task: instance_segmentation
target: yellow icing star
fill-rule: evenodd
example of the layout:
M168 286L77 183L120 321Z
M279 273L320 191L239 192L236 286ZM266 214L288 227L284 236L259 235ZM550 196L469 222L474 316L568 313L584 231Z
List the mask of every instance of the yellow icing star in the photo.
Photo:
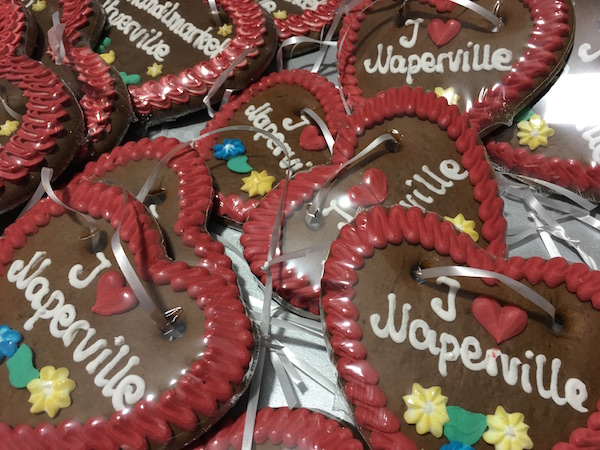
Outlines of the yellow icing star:
M225 37L232 34L233 32L233 25L229 24L223 24L223 25L219 27L217 34L221 36Z
M31 7L32 10L36 12L40 12L44 10L46 7L46 1L44 0L37 0Z
M0 126L0 136L10 136L17 131L19 126L19 122L17 121L6 120L4 124Z
M450 421L446 408L448 397L442 395L440 387L436 386L426 389L422 387L419 383L414 383L412 387L412 394L403 396L403 399L408 408L403 416L406 423L416 425L416 432L422 435L429 432L439 439L443 433L443 425Z
M277 19L286 20L287 18L287 12L284 10L278 10L273 13L273 17Z
M65 368L56 369L52 366L46 366L41 369L39 378L33 379L26 385L31 394L28 401L33 404L29 411L34 414L38 414L45 411L50 418L54 418L60 409L71 406L71 400L70 393L75 389L76 385L74 381L68 378L69 374L69 370Z
M146 74L151 77L156 77L162 74L163 65L155 62L152 66L148 66Z
M456 217L452 218L447 216L444 217L445 220L453 223L456 228L463 232L467 234L476 242L478 241L479 235L475 229L476 223L472 220L466 220L462 213L459 213Z
M458 101L460 100L460 96L456 94L454 88L452 87L445 89L441 87L435 87L434 91L438 98L439 97L445 97L449 105L457 105Z
M107 64L112 65L114 62L116 58L116 56L114 50L110 50L110 51L106 53L102 53L99 55Z
M522 413L507 413L502 406L498 406L494 415L487 415L487 420L488 430L483 433L483 440L489 444L494 445L496 450L516 450L529 449L533 448L533 443L527 433L529 426L524 423L524 417Z
M268 193L272 188L272 186L275 181L275 177L268 175L266 170L259 172L252 170L250 175L247 177L243 177L242 180L244 183L240 190L248 193L251 198L258 195L262 196Z
M536 114L533 114L528 120L524 120L517 123L517 127L521 130L517 134L520 145L528 145L532 151L537 149L539 145L546 147L548 144L548 138L555 134L554 130L547 125L546 121Z

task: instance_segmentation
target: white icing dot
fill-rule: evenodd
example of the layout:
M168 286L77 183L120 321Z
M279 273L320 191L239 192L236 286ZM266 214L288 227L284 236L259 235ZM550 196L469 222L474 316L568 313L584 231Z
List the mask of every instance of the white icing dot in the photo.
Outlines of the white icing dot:
M116 346L120 346L124 344L125 340L126 339L122 336L118 336L114 338L114 343Z

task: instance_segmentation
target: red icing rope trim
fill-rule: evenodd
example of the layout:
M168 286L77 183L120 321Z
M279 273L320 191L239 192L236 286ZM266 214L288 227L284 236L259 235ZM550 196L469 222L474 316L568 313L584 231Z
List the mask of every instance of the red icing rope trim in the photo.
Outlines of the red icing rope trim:
M586 196L590 195L596 197L600 196L600 166L589 164L585 164L575 159L562 159L558 157L548 157L542 154L533 152L526 148L514 148L507 142L495 142L491 139L486 142L486 147L491 159L511 171L550 182L569 189Z
M25 13L20 1L3 1L0 5L0 17L2 17L0 24L0 55L9 54L14 55L18 49L22 47L23 43L23 35L26 27L25 23L26 19Z
M28 110L23 116L18 130L4 147L0 146L0 187L4 186L3 179L15 182L22 180L27 176L29 169L37 167L44 162L44 155L51 153L56 147L55 139L63 132L62 120L69 120L69 114L62 105L72 100L62 82L48 69L36 61L26 56L11 56L5 55L0 60L0 77L17 85L28 99L27 106Z
M456 106L449 106L444 99L438 99L434 93L425 93L422 89L405 86L401 88L392 88L367 101L348 118L348 125L339 131L335 149L345 155L353 154L358 144L358 138L364 131L389 118L415 115L419 120L428 121L446 131L450 139L454 140L464 168L468 170L473 189L474 199L480 204L478 214L483 223L481 234L490 243L486 251L503 258L507 251L504 239L507 225L503 215L503 200L499 197L497 184L493 179L492 170L485 157L484 149L478 140L477 133L469 124L466 116L460 113ZM265 284L266 276L262 268L266 261L273 221L281 195L281 186L270 192L261 202L258 208L251 212L243 227L241 242L244 247L244 254L253 272ZM286 269L280 264L272 267L275 291L290 301L293 306L309 310L314 314L319 315L318 294L310 285L308 279ZM301 172L289 183L286 204L286 217L305 202L309 201L335 171L335 166L319 166L308 172Z
M206 230L207 215L212 205L213 194L212 181L209 170L204 161L192 148L188 147L183 149L167 163L168 168L175 172L179 179L179 191L170 193L173 197L168 201L177 202L180 208L176 219L173 224L173 231L181 238L184 245L193 248L196 255L203 260L198 262L213 275L219 275L226 279L231 286L238 292L237 279L230 259L224 255L224 245L213 240ZM137 142L129 142L125 145L116 147L109 153L101 155L97 161L88 163L82 173L74 178L73 182L90 181L97 181L97 178L110 178L110 174L118 167L125 167L129 164L142 159L159 161L181 143L177 139L160 137L154 140L144 138Z
M505 260L496 258L477 246L465 233L458 233L450 223L443 221L436 215L431 213L425 214L418 208L405 209L399 206L394 206L388 210L377 205L369 212L359 214L354 224L343 228L339 236L331 246L330 257L326 262L322 282L322 309L326 315L325 321L330 337L330 344L338 359L337 366L339 376L347 382L345 392L355 408L355 416L358 424L371 431L370 441L374 449L387 449L391 448L414 449L418 448L399 431L399 421L385 405L387 395L377 387L378 372L366 359L366 350L361 342L362 330L358 320L359 312L353 304L354 294L353 286L359 281L356 272L375 251L389 244L399 245L404 241L412 245L422 245L424 249L434 250L443 256L449 256L458 264L495 271L519 280L524 279L533 285L543 283L551 287L565 283L567 289L576 294L581 302L591 301L593 309L600 309L600 272L591 270L583 264L570 264L561 257L546 261L538 257L527 259L516 257ZM588 427L574 430L571 435L569 444L561 443L552 448L561 450L584 448L595 445L600 437L600 413L593 413L588 421Z
M522 0L524 6L528 8L533 22L532 33L521 57L517 58L511 69L498 84L490 88L482 100L477 99L467 113L472 124L478 131L500 120L494 117L503 113L509 104L518 105L522 95L530 92L541 77L547 77L556 67L558 60L554 52L565 48L570 35L569 18L570 7L565 0ZM351 104L358 105L364 100L355 74L356 70L354 66L356 59L354 55L357 47L358 35L362 23L369 15L358 12L371 2L365 1L344 18L340 36L345 36L343 47L339 49L339 72L343 89ZM422 4L426 1L431 5L435 5L439 12L446 12L452 9L447 6L448 0L421 0Z
M99 417L91 418L83 425L69 419L56 427L49 424L40 425L34 429L23 424L12 429L6 424L0 424L0 438L3 444L17 448L35 448L55 443L57 448L64 448L67 441L74 447L115 448L124 446L136 449L148 448L148 440L165 445L173 435L169 424L189 432L199 426L197 414L214 418L220 414L221 404L232 401L232 386L241 386L249 366L254 342L250 322L235 290L228 286L223 278L210 275L206 268L170 262L165 254L158 231L150 229L153 220L139 220L146 214L144 205L129 197L120 236L133 254L139 276L160 285L170 284L175 291L185 290L204 312L206 317L204 340L206 346L201 358L191 364L190 368L178 381L174 388L165 390L158 400L142 400L128 413L116 412L108 419ZM77 184L72 183L56 194L62 199L66 199L80 211L108 221L115 229L122 215L123 195L119 188L83 181ZM49 225L53 216L57 217L65 213L63 208L48 198L39 202L27 213L6 229L5 235L0 241L1 273L12 262L14 251L27 245L27 237L36 233L38 228ZM151 243L140 250L142 242Z
M202 96L208 92L207 86L212 85L219 75L225 71L233 61L237 58L248 48L256 49L247 56L251 58L258 55L256 48L264 45L263 37L266 33L266 22L263 11L254 0L221 0L220 4L227 12L232 21L236 31L236 36L222 53L207 62L203 62L185 70L177 76L167 74L158 81L151 80L140 86L128 85L134 108L137 113L150 116L152 109L165 110L169 109L173 103L178 104L188 103L190 96ZM247 65L247 60L238 66L240 67Z
M235 113L261 93L277 85L289 85L298 86L304 89L318 100L325 113L325 120L330 131L334 137L345 124L346 114L338 92L334 85L324 77L304 70L295 69L290 71L285 70L267 75L249 87L222 107L215 115L214 119L208 122L206 127L201 134L227 126ZM226 196L218 191L216 202L217 214L222 217L227 217L237 222L242 223L248 218L250 211L256 207L258 200L250 198L245 203L240 196L233 194ZM206 161L212 158L212 148L219 138L219 134L215 134L194 143L194 146ZM343 163L354 155L354 151L338 151L334 148L332 159L333 164Z
M258 444L268 443L277 444L283 443L287 448L297 448L301 450L317 449L338 450L362 450L365 446L355 438L351 429L343 426L336 420L328 418L322 414L302 408L292 410L287 408L264 408L257 412L256 424L254 430L254 442ZM227 450L231 448L240 448L243 437L244 423L246 414L244 412L235 422L231 422L222 427L221 430L203 444L195 448L195 450Z
M273 19L279 32L279 40L282 41L292 36L302 36L311 32L320 32L324 27L332 22L336 12L342 1L343 0L327 0L326 3L320 5L314 10L305 10L301 15L293 14L288 15L286 20L278 19Z

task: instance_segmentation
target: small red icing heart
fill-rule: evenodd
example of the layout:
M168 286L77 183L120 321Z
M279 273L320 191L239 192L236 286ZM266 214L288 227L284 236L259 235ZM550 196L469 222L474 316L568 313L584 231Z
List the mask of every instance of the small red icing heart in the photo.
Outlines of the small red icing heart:
M321 134L317 126L311 124L306 126L301 133L299 140L299 144L302 149L308 151L319 151L324 150L327 146L326 142L324 138Z
M347 192L352 205L356 207L361 206L369 206L382 203L387 197L387 178L384 172L377 168L371 168L364 172L361 185L352 186Z
M474 300L472 307L472 311L475 318L496 341L499 344L512 338L523 332L527 325L528 319L527 313L522 309L518 307L510 305L502 306L496 301L488 297L480 296Z
M131 288L126 286L125 279L121 273L113 271L109 271L101 276L98 282L97 288L96 301L94 305L91 309L95 314L107 316L124 313L131 310L137 306L138 301Z
M434 43L439 47L443 46L452 40L459 32L461 28L461 23L457 20L451 19L444 23L441 19L434 19L427 25L427 32Z

